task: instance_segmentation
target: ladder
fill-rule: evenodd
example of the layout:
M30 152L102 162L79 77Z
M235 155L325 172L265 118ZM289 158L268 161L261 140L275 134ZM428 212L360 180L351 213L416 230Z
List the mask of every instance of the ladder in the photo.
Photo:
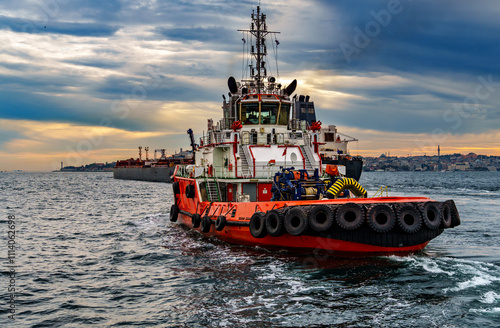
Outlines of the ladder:
M242 146L240 144L239 149L239 153L241 161L241 173L243 177L251 177L251 173L250 169L249 164Z
M308 154L305 148L305 146L300 146L302 153L304 156L305 164L305 168L309 174L313 174L314 172L314 168L312 164Z
M207 194L208 197L210 202L221 201L219 189L218 184L215 178L214 179L213 181L209 181L206 177L205 179Z

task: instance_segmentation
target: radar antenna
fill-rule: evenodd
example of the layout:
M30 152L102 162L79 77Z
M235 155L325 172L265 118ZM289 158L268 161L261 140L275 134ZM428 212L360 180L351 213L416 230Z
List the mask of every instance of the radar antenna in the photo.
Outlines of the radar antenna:
M237 30L239 31L251 33L255 38L255 46L251 45L251 53L256 59L255 67L250 64L250 76L256 81L258 93L261 93L261 89L264 89L264 80L267 76L264 59L267 54L266 37L269 34L277 34L281 32L275 32L267 31L266 18L265 14L260 13L260 4L257 8L257 14L253 11L251 16L252 22L249 30Z

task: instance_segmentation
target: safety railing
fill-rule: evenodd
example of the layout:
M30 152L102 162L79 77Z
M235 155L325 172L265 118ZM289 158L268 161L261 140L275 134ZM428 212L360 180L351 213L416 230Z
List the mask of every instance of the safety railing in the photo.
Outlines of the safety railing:
M388 186L381 186L373 196L373 198L378 197L384 197L383 195L384 191L387 198L388 196Z

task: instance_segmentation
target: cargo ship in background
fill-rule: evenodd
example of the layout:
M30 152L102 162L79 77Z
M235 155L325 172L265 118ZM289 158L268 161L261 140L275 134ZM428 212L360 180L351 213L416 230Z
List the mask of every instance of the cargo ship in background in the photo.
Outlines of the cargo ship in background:
M445 230L460 225L460 218L453 200L439 202L426 197L370 197L358 181L361 174L362 159L349 155L347 143L356 139L340 135L334 125L323 126L315 117L314 105L308 96L293 96L297 86L297 79L283 87L273 76L268 76L265 59L267 54L266 39L278 43L274 33L267 30L266 17L257 6L249 30L241 30L244 34L243 40L254 40L249 50L250 76L238 82L232 77L228 78L229 98L223 95L222 118L216 123L208 118L208 129L196 144L192 130L188 131L194 156L194 163L189 165L177 165L173 175L174 202L170 210L170 220L204 235L234 244L312 254L353 257L411 253L419 251Z
M149 160L148 155L149 147L145 147L146 157L145 161L142 158L142 147L138 147L139 151L139 157L136 159L132 158L124 160L118 160L113 170L113 177L117 179L134 180L156 182L171 182L171 177L174 173L175 165L180 164L193 164L193 155L192 151L183 151L181 148L180 152L168 157L166 155L166 149L156 149L154 152L154 158ZM156 157L159 152L159 158Z

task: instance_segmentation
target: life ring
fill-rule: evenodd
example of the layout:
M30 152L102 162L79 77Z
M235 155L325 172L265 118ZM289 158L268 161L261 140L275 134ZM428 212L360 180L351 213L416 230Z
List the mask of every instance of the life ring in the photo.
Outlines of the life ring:
M212 222L211 218L208 216L204 216L201 221L201 231L204 233L208 233L210 231Z
M304 233L307 229L309 225L308 222L308 218L306 213L302 207L297 206L289 210L285 216L284 223L285 230L291 235L298 236Z
M364 213L364 209L359 205L355 203L346 203L339 207L337 210L335 217L337 224L342 228L346 230L354 230L358 228L362 225L363 221Z
M185 194L187 198L194 198L195 194L195 186L191 184L187 184L185 190Z
M196 213L192 215L192 224L193 228L198 228L200 227L201 219L200 215Z
M222 215L219 215L216 220L215 223L215 229L218 231L222 231L226 225L226 217Z
M275 237L281 236L284 232L284 218L283 214L281 210L271 210L267 215L265 222L267 233L272 236Z
M334 213L337 207L332 207L325 205L318 205L313 207L308 216L309 220L309 224L313 230L320 232L326 231L330 229L334 222Z
M442 219L441 224L443 228L450 228L452 223L452 219L451 208L449 203L443 202L440 207L441 215Z
M422 221L420 213L411 203L403 203L402 205L398 205L396 209L397 223L400 228L405 232L410 234L415 233L420 230L422 225Z
M178 181L174 181L176 182L173 182L172 187L173 187L173 191L175 195L180 194L180 186Z
M178 218L179 210L179 209L178 205L174 204L171 206L170 213L170 221L172 222L176 222Z
M396 222L395 214L393 209L389 205L385 204L376 204L369 207L366 218L368 225L375 231L381 233L385 233L390 231L395 226Z
M460 225L461 221L460 222L460 217L454 201L452 200L448 200L444 202L448 204L449 204L451 212L451 217L452 219L451 224L451 228Z
M267 233L266 231L266 227L264 218L264 214L261 212L257 212L252 215L252 216L250 220L250 224L249 226L250 232L254 238L261 238L265 237Z
M432 230L437 229L440 227L441 221L441 212L440 210L437 202L427 202L423 204L418 205L422 214L422 218L424 223L428 228Z

